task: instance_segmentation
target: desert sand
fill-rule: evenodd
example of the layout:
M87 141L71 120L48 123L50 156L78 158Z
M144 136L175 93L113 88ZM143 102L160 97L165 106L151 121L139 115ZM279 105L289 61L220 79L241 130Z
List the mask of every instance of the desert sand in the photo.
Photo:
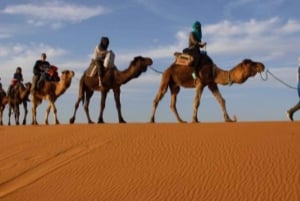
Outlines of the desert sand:
M0 126L0 201L203 201L300 201L300 122L240 122L238 123L204 123L194 124L160 123L156 124L144 123L112 124L90 125L84 124L49 126Z

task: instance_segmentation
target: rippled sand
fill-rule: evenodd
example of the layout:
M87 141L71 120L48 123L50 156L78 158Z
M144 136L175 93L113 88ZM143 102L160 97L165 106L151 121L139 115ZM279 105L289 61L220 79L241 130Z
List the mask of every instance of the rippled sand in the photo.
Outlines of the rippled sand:
M173 123L149 124L145 123L90 125L84 124L52 126L0 126L0 201L7 201L179 201L219 201L300 201L300 122L243 122L241 123L216 123L182 124Z

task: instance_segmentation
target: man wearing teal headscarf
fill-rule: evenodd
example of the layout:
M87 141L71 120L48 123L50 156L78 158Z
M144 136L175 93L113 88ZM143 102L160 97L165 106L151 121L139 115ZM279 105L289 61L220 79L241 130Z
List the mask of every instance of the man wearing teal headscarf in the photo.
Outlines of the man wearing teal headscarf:
M190 33L189 38L189 47L190 49L195 48L200 52L200 49L198 48L204 48L202 47L206 46L206 42L202 43L202 34L201 25L199 21L197 21L193 24L192 29L194 30Z
M206 42L203 43L202 40L202 35L201 24L199 21L195 21L192 27L192 32L190 32L189 37L189 46L188 48L184 50L184 52L190 54L194 59L194 72L192 75L195 80L199 77L199 72L198 74L200 62L200 55L201 53L200 48L202 48L206 46Z

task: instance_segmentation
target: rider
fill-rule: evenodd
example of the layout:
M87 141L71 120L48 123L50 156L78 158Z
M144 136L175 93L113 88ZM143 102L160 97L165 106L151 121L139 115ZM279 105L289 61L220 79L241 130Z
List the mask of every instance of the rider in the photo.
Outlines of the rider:
M189 33L189 47L183 50L184 53L187 53L194 57L194 71L192 75L195 80L199 77L198 73L200 62L200 54L204 54L199 49L205 47L207 43L206 42L202 42L202 35L201 24L199 21L195 21L192 27L193 31Z
M108 53L109 39L108 37L103 36L102 38L101 36L100 42L95 48L94 52L94 56L93 58L97 63L98 61L98 66L99 66L97 70L98 72L99 83L99 87L103 86L102 85L102 80L104 68L104 60L107 53Z
M34 74L32 82L32 89L36 91L42 81L45 79L46 74L50 67L50 63L47 61L46 60L47 56L46 53L42 53L41 55L41 59L36 61L36 62L33 68L33 72Z
M17 67L16 70L16 72L15 72L11 83L8 89L8 96L12 96L14 87L18 86L18 85L22 84L23 80L22 69L21 67Z

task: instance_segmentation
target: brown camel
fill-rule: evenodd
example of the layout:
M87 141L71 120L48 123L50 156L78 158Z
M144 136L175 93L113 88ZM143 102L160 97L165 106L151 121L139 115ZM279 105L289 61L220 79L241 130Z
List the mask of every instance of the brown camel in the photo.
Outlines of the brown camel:
M20 83L13 87L12 92L11 94L8 94L8 105L9 109L8 114L8 125L11 125L10 119L12 111L14 113L15 119L15 124L18 125L19 125L20 110L19 107L20 104L23 104L24 112L24 117L22 123L24 125L26 125L27 113L28 115L27 103L30 92L31 87L32 83L28 82L24 84L24 85Z
M8 97L6 96L6 92L4 90L0 89L0 125L3 125L3 114L5 107L8 102Z
M60 82L50 81L45 81L43 86L37 90L31 90L32 104L32 122L33 126L38 124L37 120L36 111L38 106L42 103L43 99L48 100L49 104L46 110L44 122L47 126L48 124L48 118L51 107L54 114L54 118L55 124L59 124L59 122L57 116L57 110L55 104L56 99L66 92L66 90L70 87L72 79L73 78L75 74L73 71L66 70L61 72Z
M104 123L103 116L103 111L104 111L107 94L111 88L114 93L114 97L117 109L118 115L119 123L126 123L122 116L121 112L120 93L121 93L120 89L121 85L125 84L132 79L139 77L142 73L146 71L148 66L152 64L152 59L150 58L138 56L133 59L130 64L128 68L123 71L119 71L116 67L112 68L108 68L105 70L105 74L102 80L102 86L100 89L98 82L98 77L88 77L86 71L82 76L80 82L79 91L79 95L77 100L75 104L74 114L70 119L70 124L74 123L76 114L80 102L81 100L83 104L86 97L86 101L84 107L85 112L89 123L93 123L90 117L89 112L89 103L94 91L101 91L101 103L100 114L98 119L98 123Z
M183 123L184 121L180 117L177 111L176 104L177 96L180 90L180 86L187 88L196 88L196 91L194 101L193 113L192 122L198 122L197 114L203 89L207 86L219 103L222 109L225 121L225 122L229 122L236 121L236 119L232 120L229 116L226 109L225 101L222 96L218 88L218 84L225 85L230 85L234 83L241 84L245 82L248 78L254 76L259 72L263 72L265 67L262 63L253 61L249 59L244 60L229 71L223 70L216 66L210 58L210 57L206 55L202 55L200 64L202 67L199 73L200 78L195 82L191 75L193 72L193 67L187 66L178 65L174 63L168 68L163 73L159 89L157 94L153 102L152 114L151 115L150 122L155 123L155 113L159 102L167 91L168 87L170 88L171 96L171 101L170 106L177 119L177 121Z

